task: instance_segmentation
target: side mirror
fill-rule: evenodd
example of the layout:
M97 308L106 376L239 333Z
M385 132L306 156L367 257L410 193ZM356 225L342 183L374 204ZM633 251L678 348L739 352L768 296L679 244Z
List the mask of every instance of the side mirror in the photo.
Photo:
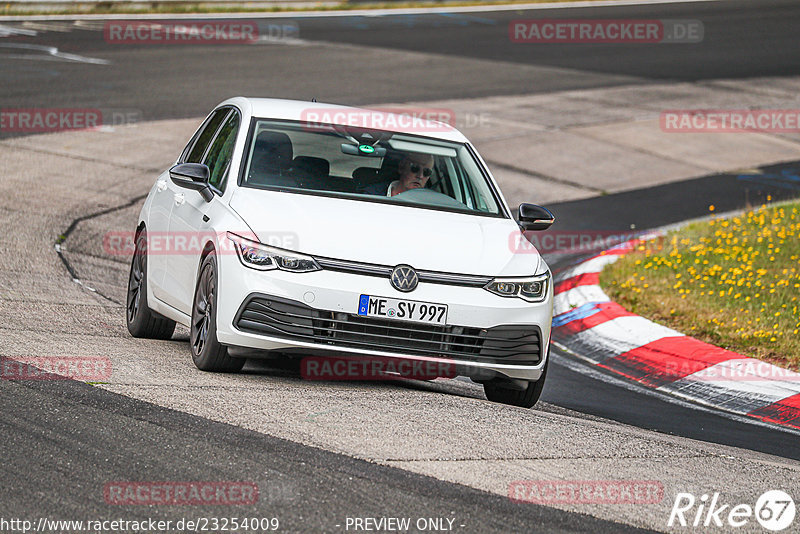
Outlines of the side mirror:
M535 231L546 230L554 223L555 219L554 215L547 209L538 205L524 203L519 206L518 212L519 216L519 224L524 231Z
M206 202L210 202L213 197L213 193L209 186L210 170L206 165L194 163L184 163L176 165L170 169L170 178L178 186L198 191Z

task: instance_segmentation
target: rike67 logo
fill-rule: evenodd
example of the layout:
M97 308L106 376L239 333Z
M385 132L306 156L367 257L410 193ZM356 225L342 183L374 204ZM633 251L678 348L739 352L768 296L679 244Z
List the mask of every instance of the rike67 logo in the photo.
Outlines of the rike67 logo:
M726 502L720 497L720 493L704 494L697 499L692 493L677 493L667 524L668 527L702 527L706 530L715 527L729 530L747 525L754 519L764 528L771 531L781 531L792 525L796 514L795 503L789 494L780 490L771 490L762 494L756 501L754 506L744 503L734 505Z

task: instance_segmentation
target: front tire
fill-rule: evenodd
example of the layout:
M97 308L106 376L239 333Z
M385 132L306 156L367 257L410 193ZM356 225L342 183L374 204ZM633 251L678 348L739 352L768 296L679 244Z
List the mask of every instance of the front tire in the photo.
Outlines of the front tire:
M176 326L176 322L150 311L147 302L147 240L146 229L136 235L135 249L130 270L126 303L126 321L129 332L133 337L165 340L171 338Z
M497 379L484 383L484 392L489 401L527 408L532 408L538 401L544 386L549 359L548 357L539 380L528 383L526 388L521 390L512 387L508 387L508 381Z
M205 371L228 372L240 371L247 359L241 358L233 358L228 355L227 348L219 343L216 333L217 329L216 312L217 264L215 254L212 250L204 259L200 268L193 301L191 321L190 344L193 361L197 368Z

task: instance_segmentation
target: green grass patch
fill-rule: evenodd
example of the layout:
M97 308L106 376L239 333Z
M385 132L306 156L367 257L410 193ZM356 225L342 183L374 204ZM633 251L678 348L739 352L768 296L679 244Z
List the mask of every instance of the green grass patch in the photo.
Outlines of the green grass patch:
M800 293L800 202L775 206L762 206L739 216L694 223L665 237L639 245L637 250L604 269L600 276L601 287L610 297L629 310L686 334L718 346L796 370L800 369L800 315L797 310Z

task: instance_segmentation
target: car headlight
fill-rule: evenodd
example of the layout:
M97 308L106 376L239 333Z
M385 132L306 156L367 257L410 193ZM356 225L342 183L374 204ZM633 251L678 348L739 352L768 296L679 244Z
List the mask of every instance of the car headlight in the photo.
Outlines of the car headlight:
M497 295L504 297L513 297L520 298L529 302L540 302L544 300L548 292L548 287L551 275L548 270L546 273L532 277L520 278L494 279L483 288Z
M237 254L243 265L255 269L265 271L277 269L294 272L309 272L322 270L313 257L308 256L265 245L245 238L227 231L227 237L234 243Z

